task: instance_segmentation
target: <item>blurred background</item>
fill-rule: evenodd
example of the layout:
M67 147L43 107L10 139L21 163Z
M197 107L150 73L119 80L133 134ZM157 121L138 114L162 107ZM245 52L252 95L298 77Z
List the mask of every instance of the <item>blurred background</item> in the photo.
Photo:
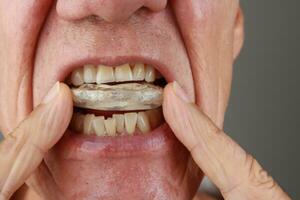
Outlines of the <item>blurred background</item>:
M300 199L300 191L299 187L300 177L299 173L300 167L300 133L299 129L300 119L300 54L300 22L299 24L300 14L299 9L300 5L300 1L294 0L285 1L279 0L265 0L261 1L247 0L241 0L245 15L246 35L245 45L235 65L234 70L233 88L230 103L226 117L225 126L225 131L257 159L292 197L294 199Z
M300 14L299 9L300 5L300 1L294 0L285 1L279 0L265 0L261 1L249 0L242 0L242 5L244 9L246 30L246 38L244 47L234 67L234 75L232 92L225 123L225 131L258 160L279 183L292 197L292 199L300 199L300 129L300 49Z

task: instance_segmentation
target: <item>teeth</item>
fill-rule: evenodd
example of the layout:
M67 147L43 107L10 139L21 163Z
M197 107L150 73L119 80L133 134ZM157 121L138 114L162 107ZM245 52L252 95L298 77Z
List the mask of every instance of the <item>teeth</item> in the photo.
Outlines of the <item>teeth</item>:
M125 129L124 119L124 115L122 114L114 114L113 117L116 121L116 128L118 133L123 133Z
M146 111L146 115L147 115L150 122L151 129L154 129L158 127L163 121L163 117L162 110L160 109L152 109L154 110L150 110Z
M73 98L74 106L85 109L90 109L104 111L126 111L129 113L119 114L113 114L112 117L96 116L93 114L86 114L74 113L70 125L71 128L76 132L87 135L94 134L98 136L114 136L126 134L132 135L136 132L142 134L147 133L161 124L164 120L161 109L163 98L163 88L152 83L163 76L152 66L141 63L131 64L126 63L116 67L101 65L95 66L91 64L86 65L73 71L66 79L66 83L75 87L71 87ZM142 112L128 112L128 111L145 110Z
M99 136L103 136L107 133L106 132L104 121L105 121L103 116L101 117L95 117L92 123L93 130L96 135Z
M86 115L85 115L84 119L83 128L83 132L84 134L88 134L92 133L93 129L92 124L93 121L95 116L92 114L88 114Z
M73 71L71 75L71 81L74 86L78 86L83 84L84 82L83 77L83 73L82 69L77 69Z
M97 84L113 82L115 82L115 78L114 71L113 67L103 66L105 65L99 65L97 70L97 74L96 79Z
M85 116L83 115L78 113L74 113L72 118L71 125L77 133L78 132L82 132L83 130L84 118Z
M127 134L132 135L137 129L142 133L147 133L156 128L164 121L161 108L160 109L156 109L143 112L137 112L139 113L134 112L122 114L113 114L112 117L105 119L104 116L97 116L90 114L85 115L78 113L74 113L72 119L70 126L74 131L88 135L90 134L94 134L98 136L114 136Z
M146 133L150 131L151 128L150 125L149 119L145 112L139 112L137 118L137 126L142 133Z
M83 72L84 82L87 83L95 83L96 81L97 70L96 69L93 65L85 65L84 68Z
M132 134L134 133L137 121L137 113L126 113L125 116L125 125L126 131L128 134Z
M133 69L133 79L136 80L141 80L141 81L145 79L145 69L144 64L140 63L137 64L136 63Z
M145 80L147 82L154 82L155 80L155 71L154 67L150 66L152 65L147 65L146 69Z
M110 136L116 136L116 120L113 118L109 118L105 120L104 123L107 135Z
M85 83L96 83L98 84L116 82L139 81L153 82L157 79L162 78L162 75L157 71L156 71L154 67L150 65L145 66L143 63L138 63L131 67L128 63L119 66L113 67L103 65L95 66L90 64L84 65L83 68L74 70L71 75L69 82L75 86L79 86Z
M129 64L126 64L119 66L115 68L115 74L116 82L120 82L131 81L133 80L132 72Z

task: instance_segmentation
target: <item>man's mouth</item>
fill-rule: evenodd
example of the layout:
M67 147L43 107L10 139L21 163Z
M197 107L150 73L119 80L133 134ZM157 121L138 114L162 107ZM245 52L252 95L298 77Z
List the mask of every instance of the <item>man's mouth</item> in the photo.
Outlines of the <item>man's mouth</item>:
M179 177L185 177L186 164L189 158L189 153L177 139L165 121L162 112L163 90L167 82L172 80L165 71L158 72L162 65L156 67L146 64L124 64L116 66L90 65L83 65L69 72L65 82L69 85L72 92L74 105L74 113L69 127L64 136L50 152L46 157L46 163L52 173L55 180L65 193L71 194L73 200L79 197L94 196L96 190L101 195L101 199L116 199L121 195L128 196L132 199L158 199L163 199L167 196L177 196L176 191L177 185L182 186L181 179L173 178L175 173ZM175 179L174 184L169 181Z
M71 89L73 96L74 108L74 112L70 127L71 130L79 134L103 137L130 136L145 134L149 133L163 124L164 120L161 107L163 96L163 89L166 84L166 80L156 68L151 65L141 63L127 64L117 66L93 65L87 64L72 71L66 80Z

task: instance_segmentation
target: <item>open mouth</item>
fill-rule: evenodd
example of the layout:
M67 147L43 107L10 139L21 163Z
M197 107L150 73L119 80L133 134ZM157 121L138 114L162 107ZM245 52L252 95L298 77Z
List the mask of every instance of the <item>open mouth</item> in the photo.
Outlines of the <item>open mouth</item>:
M176 138L171 129L165 121L162 111L163 90L168 82L174 80L162 65L134 64L129 63L115 66L91 65L80 64L76 69L77 63L69 67L70 71L62 73L73 94L74 114L68 129L64 135L46 157L46 163L62 190L69 194L76 193L76 197L72 196L71 200L84 195L94 197L95 191L99 191L102 199L118 199L119 194L132 195L132 191L143 194L146 189L156 184L158 186L145 199L153 199L152 193L169 192L169 182L164 181L174 174L174 169L184 171L189 153L185 148ZM138 197L134 194L132 199L144 199ZM101 193L103 188L105 195Z
M166 84L166 80L156 68L151 65L141 63L127 64L116 66L94 65L88 64L78 68L71 72L65 82L70 86L73 96L74 108L74 112L72 120L70 124L70 130L79 134L103 137L132 136L150 133L153 130L161 126L164 122L161 106L163 98L163 89Z

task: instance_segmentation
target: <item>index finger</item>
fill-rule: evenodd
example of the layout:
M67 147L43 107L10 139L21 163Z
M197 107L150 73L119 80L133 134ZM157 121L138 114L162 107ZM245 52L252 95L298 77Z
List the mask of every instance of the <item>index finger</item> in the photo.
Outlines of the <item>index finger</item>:
M172 83L165 88L164 97L163 109L166 120L171 127L177 137L186 147L190 151L193 158L198 165L203 171L216 185L220 190L226 199L256 199L256 197L263 199L290 199L286 194L258 163L255 159L244 150L226 134L215 125L196 105L189 101L184 92L177 83Z
M28 118L23 121L18 128L15 129L0 145L0 164L1 168L0 173L0 200L9 199L12 194L22 185L31 174L41 163L45 153L47 151L58 141L65 131L71 118L72 112L72 99L71 94L67 86L57 83L52 91L57 90L55 97L46 103L44 103L39 106L30 114Z

